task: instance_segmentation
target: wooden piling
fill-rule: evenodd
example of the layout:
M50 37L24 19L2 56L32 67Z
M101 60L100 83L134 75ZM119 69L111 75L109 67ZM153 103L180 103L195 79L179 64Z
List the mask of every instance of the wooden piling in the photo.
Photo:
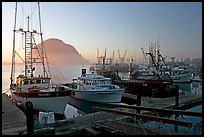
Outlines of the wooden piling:
M31 101L27 101L26 104L26 116L27 130L27 135L32 135L34 132L34 125L33 110L33 103Z

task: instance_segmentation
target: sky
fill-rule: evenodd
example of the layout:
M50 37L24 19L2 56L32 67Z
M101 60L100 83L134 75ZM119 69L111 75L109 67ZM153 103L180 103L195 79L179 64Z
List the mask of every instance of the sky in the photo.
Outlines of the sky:
M133 57L138 62L142 62L143 54L141 48L147 50L151 42L155 42L159 41L160 45L160 52L169 60L172 55L178 59L185 58L202 58L202 2L42 2L40 5L43 37L43 38L45 40L52 38L57 38L61 40L65 43L74 46L77 51L85 58L90 60L90 62L95 62L97 57L97 48L100 55L104 55L105 49L107 49L107 57L112 57L113 49L115 53L113 57L118 58L118 49L122 57L127 49L126 58ZM15 2L2 2L2 62L11 62L14 21ZM24 26L22 22L26 20L22 17L29 15L34 19L37 18L36 3L32 2L25 3L18 3L17 25ZM33 28L37 23L35 22L31 22Z

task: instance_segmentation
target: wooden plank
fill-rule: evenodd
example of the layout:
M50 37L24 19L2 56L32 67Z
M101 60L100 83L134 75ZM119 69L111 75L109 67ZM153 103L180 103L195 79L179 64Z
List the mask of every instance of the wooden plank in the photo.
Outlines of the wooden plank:
M171 109L177 107L174 105L176 105L175 101L175 97L161 98L154 98L142 97L141 106L145 107L158 108L158 109L161 108L167 108ZM179 94L179 107L176 108L180 109L178 108L188 106L190 105L197 102L202 102L202 95L198 94L188 93L184 94ZM135 95L130 94L126 93L122 95L124 96L124 97L133 99L137 100L137 96ZM195 116L200 116L200 114L195 114ZM137 103L135 100L135 104ZM193 113L192 116L194 116Z
M134 116L138 118L141 118L147 120L153 121L164 122L166 123L178 125L186 127L192 127L192 123L190 122L185 122L177 120L175 120L167 118L153 116L142 114L127 112L120 111L111 109L108 109L96 107L97 110L107 112L114 113L122 115L130 116Z
M168 114L175 114L186 115L191 116L202 117L202 113L200 112L194 112L181 110L169 109L162 108L152 107L136 106L126 105L114 104L110 104L110 106L115 107L129 108L131 109L138 110L136 109L142 110L146 110L156 112L160 112Z

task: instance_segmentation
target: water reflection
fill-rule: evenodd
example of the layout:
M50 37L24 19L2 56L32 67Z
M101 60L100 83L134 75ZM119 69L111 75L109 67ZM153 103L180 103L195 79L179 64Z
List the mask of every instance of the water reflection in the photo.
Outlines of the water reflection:
M200 122L201 124L202 125L202 117L188 116L185 115L181 116L181 115L176 119L180 121L185 121L190 122L194 125L190 128L186 127L178 126L172 124L162 123L162 124L159 122L155 122L153 121L145 123L144 125L151 127L156 127L162 126L162 128L160 127L160 130L165 131L169 131L176 132L183 135L185 134L192 135L201 135L202 130L202 126L196 127ZM200 106L197 106L187 110L185 111L198 112L202 112L202 105L198 105ZM175 115L173 115L169 117L171 119L175 119Z
M71 97L68 97L68 104L72 106L73 106L78 109L84 113L87 113L85 114L96 112L96 109L95 111L94 107L98 107L109 108L111 107L107 105L108 104L103 103L88 101L84 100Z

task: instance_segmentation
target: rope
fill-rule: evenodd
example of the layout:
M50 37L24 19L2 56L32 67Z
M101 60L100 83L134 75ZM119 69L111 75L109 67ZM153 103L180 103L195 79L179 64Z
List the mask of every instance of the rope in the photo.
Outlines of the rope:
M31 17L29 18L32 18L32 16L37 7L37 3L36 6L34 8L31 12Z
M20 6L25 16L26 19L26 15L24 9L21 4L20 2Z
M2 94L4 94L8 92L9 91L11 90L9 89L7 89L3 91Z
M59 74L64 81L68 81L66 79L60 72L56 67L50 59L49 62L51 65L52 65L56 72L56 74ZM50 55L51 60L52 59L52 55ZM58 79L59 81L61 80L59 79ZM53 73L53 72L52 71L52 73ZM58 76L57 75L57 77L58 77Z

